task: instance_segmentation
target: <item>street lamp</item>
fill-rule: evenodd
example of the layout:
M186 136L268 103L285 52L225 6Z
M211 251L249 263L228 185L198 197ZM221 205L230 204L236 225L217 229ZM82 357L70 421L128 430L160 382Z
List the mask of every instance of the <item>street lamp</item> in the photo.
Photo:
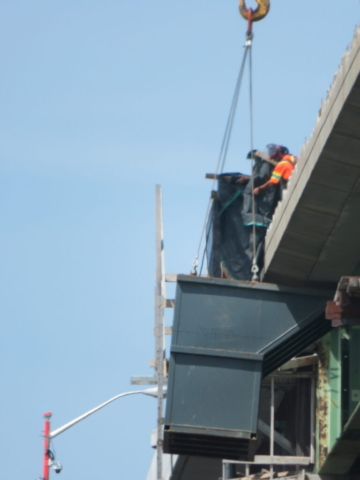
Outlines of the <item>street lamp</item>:
M73 426L119 398L130 395L141 394L151 396L157 398L158 394L158 387L150 388L143 390L132 391L123 393L115 396L105 402L83 414L59 428L53 431L50 431L50 419L53 413L49 412L44 414L44 448L43 471L43 476L37 480L49 480L50 476L50 466L54 469L56 473L60 473L62 469L62 465L55 458L53 453L50 449L50 444L51 440ZM165 386L163 393L164 399L166 395L166 387Z

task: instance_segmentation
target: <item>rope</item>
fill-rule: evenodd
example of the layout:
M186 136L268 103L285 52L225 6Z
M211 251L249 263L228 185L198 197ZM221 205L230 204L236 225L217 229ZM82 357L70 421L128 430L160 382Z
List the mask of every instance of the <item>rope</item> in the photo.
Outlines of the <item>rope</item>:
M221 163L220 173L223 173L226 158L231 136L239 95L243 76L246 63L247 55L250 48L245 44L245 49L239 73L231 106L227 123L223 140L220 152L218 163L216 170L216 174L218 174L219 168ZM215 184L215 178L214 181Z
M201 276L202 271L204 263L206 251L206 249L205 247L203 252L202 259L202 260L200 268L199 276ZM211 230L209 230L206 240L205 244L207 244L210 231Z
M233 127L235 114L244 72L246 63L246 60L249 48L246 42L245 49L238 76L227 121L222 143L215 172L215 177L212 186L212 190L214 190L217 174L223 172L224 167ZM210 198L208 204L204 222L196 255L192 265L191 275L197 275L197 271L199 255L211 208L212 198ZM204 256L203 256L200 273L201 276L202 267L204 262Z
M232 131L237 106L248 53L249 53L250 88L250 132L251 156L251 166L252 172L254 167L253 150L253 110L252 87L252 33L248 31L246 42L244 46L245 49L238 76L233 96L221 147L212 187L213 191L216 182L216 178L219 172L223 173ZM256 236L255 213L254 181L251 175L252 189L252 212L253 224L252 228L253 242L253 264L251 270L253 274L252 280L255 281L258 279L257 274L259 270L256 261ZM205 218L196 255L192 265L191 274L196 276L200 251L209 217L211 207L212 197L209 200L206 213ZM205 256L205 250L204 248L199 276L201 274Z
M251 45L252 35L247 38L250 44L249 51L250 49L249 62L249 93L250 115L250 133L251 155L251 169L252 173L251 177L252 199L252 219L253 223L252 227L253 245L253 258L251 271L253 274L252 281L257 281L259 269L257 265L256 233L255 210L254 180L253 172L254 172L253 134L253 86L252 63L252 52Z

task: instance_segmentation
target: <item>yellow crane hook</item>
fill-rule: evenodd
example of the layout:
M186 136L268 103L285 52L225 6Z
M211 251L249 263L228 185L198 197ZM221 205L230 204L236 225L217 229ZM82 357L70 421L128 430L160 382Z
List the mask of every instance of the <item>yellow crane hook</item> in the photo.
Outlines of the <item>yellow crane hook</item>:
M262 20L268 13L270 9L270 1L268 0L256 0L256 2L258 6L253 12L253 10L246 7L245 0L239 0L239 7L240 13L246 20L250 20L252 22ZM251 10L251 18L249 18L249 14L250 10Z

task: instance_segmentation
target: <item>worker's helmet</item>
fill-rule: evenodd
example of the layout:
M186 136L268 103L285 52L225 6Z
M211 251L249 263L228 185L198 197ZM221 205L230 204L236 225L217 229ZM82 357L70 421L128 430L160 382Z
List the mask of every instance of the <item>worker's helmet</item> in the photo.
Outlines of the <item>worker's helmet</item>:
M287 147L280 145L273 144L269 144L265 147L267 147L269 157L271 158L275 158L278 153L283 153L281 154L285 155L289 154L289 151Z

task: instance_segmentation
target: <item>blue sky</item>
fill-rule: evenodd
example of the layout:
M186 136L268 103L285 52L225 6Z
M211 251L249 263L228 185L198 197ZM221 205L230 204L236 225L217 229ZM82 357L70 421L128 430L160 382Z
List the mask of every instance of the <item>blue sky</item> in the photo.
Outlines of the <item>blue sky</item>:
M129 382L131 375L151 374L149 359L154 357L153 328L153 301L155 268L154 197L155 183L163 186L166 271L173 273L189 273L197 248L211 186L204 173L214 172L242 54L246 24L239 15L236 1L194 0L184 2L112 0L44 1L0 0L0 59L2 68L0 95L0 309L2 329L0 340L0 377L3 393L0 399L0 477L18 480L39 478L42 465L42 413L52 410L54 429L117 394L133 389ZM268 142L283 143L297 155L305 138L311 134L320 105L359 19L360 4L357 0L329 1L272 0L268 18L254 26L254 88L255 148L263 148ZM145 478L151 461L150 432L156 425L156 402L151 397L135 396L121 399L54 440L58 458L64 465L61 479ZM225 170L249 172L249 163L244 159L250 147L248 123L248 83L244 82Z

